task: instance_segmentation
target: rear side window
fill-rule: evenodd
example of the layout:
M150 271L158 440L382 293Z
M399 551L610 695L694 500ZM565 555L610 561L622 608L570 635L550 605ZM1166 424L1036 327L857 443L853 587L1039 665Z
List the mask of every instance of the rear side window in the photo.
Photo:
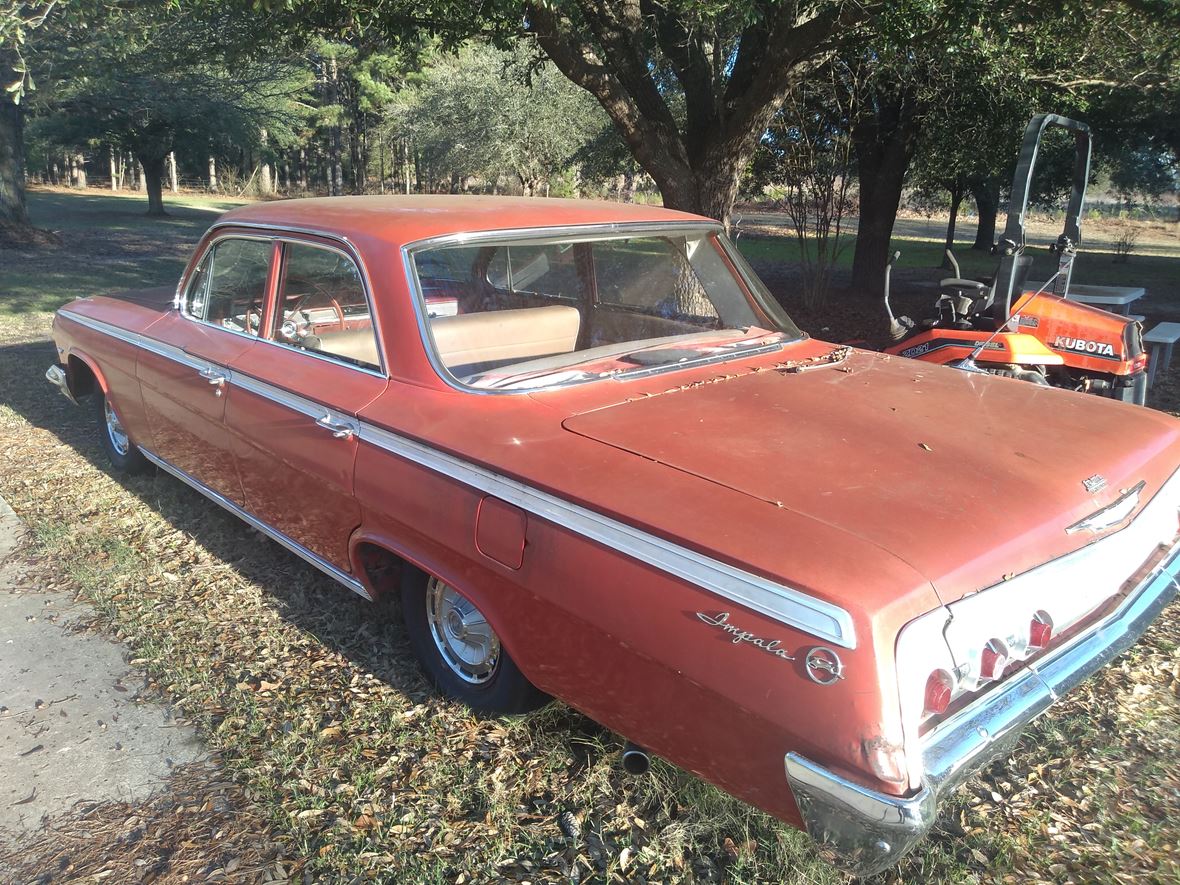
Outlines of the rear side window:
M380 369L380 360L372 315L360 273L352 258L335 249L288 241L283 248L283 273L279 296L275 339L285 344L365 368Z
M229 330L257 336L260 331L272 245L269 241L229 238L217 242L204 258L194 274L186 298L187 312L195 318Z

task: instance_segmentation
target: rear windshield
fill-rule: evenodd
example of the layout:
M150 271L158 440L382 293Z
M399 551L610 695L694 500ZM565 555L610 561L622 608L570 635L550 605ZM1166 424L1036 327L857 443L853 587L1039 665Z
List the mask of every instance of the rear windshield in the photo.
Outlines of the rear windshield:
M775 347L803 336L751 273L740 274L734 265L741 261L717 230L669 230L631 235L527 238L421 248L412 253L430 339L439 363L458 383L490 389L534 388L612 378L621 379Z

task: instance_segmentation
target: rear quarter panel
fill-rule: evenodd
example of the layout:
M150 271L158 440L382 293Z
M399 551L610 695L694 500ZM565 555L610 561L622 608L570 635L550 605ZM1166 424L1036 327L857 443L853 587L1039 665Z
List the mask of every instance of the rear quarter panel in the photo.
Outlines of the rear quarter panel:
M897 611L886 606L863 610L853 592L843 601L855 619L858 640L855 649L836 648L845 666L844 678L829 687L810 681L803 667L807 651L830 643L741 606L532 513L526 517L524 554L517 570L482 553L477 543L477 517L485 492L364 442L362 433L355 484L365 517L353 545L366 541L386 547L459 589L485 612L524 673L534 684L657 754L783 819L800 822L784 776L783 755L794 749L878 790L899 792L908 785L881 782L867 765L866 744L881 740L899 746L902 738L892 654L898 626L938 604L932 590L900 594ZM744 536L748 543L764 547L762 559L797 564L795 586L826 582L851 589L875 580L922 588L923 580L898 561L856 548L843 533L723 489L713 489L654 464L565 433L549 440L523 416L539 414L561 434L559 417L526 398L489 398L466 394L436 394L395 385L361 416L415 438L478 462L472 449L494 452L496 439L522 452L517 474L525 483L540 484L548 466L566 465L565 475L597 477L597 501L582 501L604 513L603 497L626 503L622 488L645 488L668 522L684 521L686 537L669 536L674 543L693 545L688 535ZM786 650L795 660L784 660L699 619L698 613L714 619L727 612L731 623ZM457 450L448 431L462 427L468 451Z

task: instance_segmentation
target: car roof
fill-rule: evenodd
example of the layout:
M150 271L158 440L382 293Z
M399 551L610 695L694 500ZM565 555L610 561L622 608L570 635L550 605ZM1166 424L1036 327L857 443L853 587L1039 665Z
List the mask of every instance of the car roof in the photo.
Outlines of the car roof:
M716 224L712 219L664 208L606 201L466 195L414 195L406 196L351 196L278 200L252 203L229 211L218 220L218 226L240 223L291 228L340 236L353 240L380 240L397 245L437 236L468 232L602 224L689 222Z

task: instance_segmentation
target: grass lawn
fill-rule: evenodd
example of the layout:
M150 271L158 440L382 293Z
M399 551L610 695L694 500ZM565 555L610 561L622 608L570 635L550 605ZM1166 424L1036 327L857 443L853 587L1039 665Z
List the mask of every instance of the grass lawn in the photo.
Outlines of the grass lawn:
M62 245L22 250L0 250L0 316L52 311L72 298L116 290L174 283L178 280L196 242L219 214L243 202L199 195L165 196L167 218L149 218L146 214L146 197L125 192L118 194L93 190L78 193L66 190L33 189L29 195L30 216L35 225L59 234Z
M32 209L39 223L63 231L65 246L42 253L0 256L0 458L0 492L32 529L30 582L74 592L98 608L103 627L128 645L135 664L201 733L284 848L284 876L311 882L614 882L841 883L847 880L824 865L803 835L658 759L650 776L629 779L618 768L621 740L562 704L514 719L480 719L431 692L417 673L393 607L365 603L186 487L162 474L117 479L106 470L89 409L72 407L41 376L53 356L46 313L80 286L88 290L169 282L218 207L180 207L164 225L138 217L139 204L115 197L34 192ZM1009 759L990 766L949 800L931 838L880 882L1174 882L1180 879L1180 618L1175 604L1135 647L1035 723ZM14 299L8 274L13 261L40 264L42 270ZM576 835L558 825L563 812L578 820Z
M1098 285L1141 286L1147 288L1147 297L1135 303L1135 312L1162 319L1180 320L1180 239L1169 254L1132 254L1128 263L1114 263L1114 252L1082 249L1076 260L1072 278L1075 283ZM892 247L902 254L895 266L894 281L901 291L918 283L936 287L939 278L953 275L940 267L943 256L943 241L909 236L894 238ZM756 234L739 237L738 244L746 258L760 267L772 264L796 264L799 260L798 240L782 231L761 227ZM971 249L969 243L960 243L954 252L963 273L969 279L993 276L999 259L984 252ZM1057 260L1046 248L1030 248L1035 258L1030 278L1043 281L1057 270ZM851 269L853 242L850 238L838 259L838 267L846 271ZM935 289L930 289L931 302L937 293Z

